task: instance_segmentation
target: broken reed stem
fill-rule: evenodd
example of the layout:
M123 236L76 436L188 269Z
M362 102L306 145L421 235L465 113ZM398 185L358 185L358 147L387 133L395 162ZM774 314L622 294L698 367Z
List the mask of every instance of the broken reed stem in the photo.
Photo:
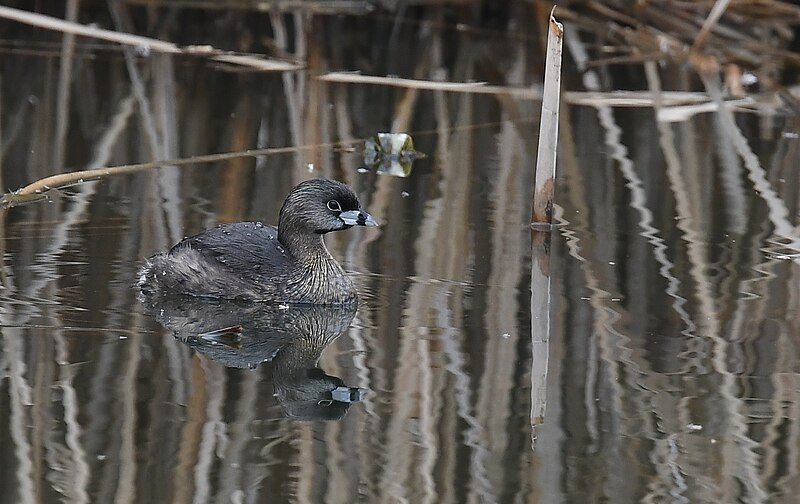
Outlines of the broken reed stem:
M545 72L539 138L536 167L534 195L533 194L532 226L545 229L551 229L552 221L558 130L563 30L563 26L555 20L551 11L549 23Z
M531 404L530 418L532 450L536 440L536 427L544 422L547 394L547 379L549 356L549 342L551 330L550 319L551 296L550 291L550 257L549 252L552 224L554 186L558 132L563 26L555 20L551 11L549 21L546 64L533 202L532 223L531 306Z
M4 6L0 6L0 19L6 19L41 28L58 32L97 39L136 47L145 52L152 51L170 54L178 54L203 57L219 62L243 66L260 71L294 71L302 69L304 65L295 63L271 59L255 54L234 54L225 52L208 45L181 47L176 44L157 39L104 29L64 20L50 16Z
M709 34L722 16L730 4L730 0L717 0L710 12L708 17L705 21L692 46L692 52L695 53L699 51L705 43L706 40Z
M44 198L47 191L61 188L78 183L96 180L111 176L129 174L169 166L182 166L223 161L245 157L256 157L268 155L295 153L308 149L314 149L325 146L330 147L344 147L349 144L357 141L316 145L310 145L295 147L252 149L242 151L198 156L178 159L157 161L78 171L53 175L36 181L16 191L3 195L0 199L0 208L14 206L38 200Z

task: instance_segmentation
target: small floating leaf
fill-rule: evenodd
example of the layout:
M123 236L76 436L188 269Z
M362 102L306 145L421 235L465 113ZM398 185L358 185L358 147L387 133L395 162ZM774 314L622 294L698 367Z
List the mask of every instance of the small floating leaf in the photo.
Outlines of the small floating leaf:
M365 142L364 163L376 170L378 174L383 174L401 177L405 177L410 174L414 160L425 157L424 154L415 150L412 137L404 133L379 133Z

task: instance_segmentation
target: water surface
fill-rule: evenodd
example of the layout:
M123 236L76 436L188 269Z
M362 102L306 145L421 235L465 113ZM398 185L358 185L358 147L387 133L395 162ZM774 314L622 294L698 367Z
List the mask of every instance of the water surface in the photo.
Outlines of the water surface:
M528 229L539 103L525 98L326 83L311 78L318 69L292 74L241 73L183 58L154 55L136 61L146 80L145 99L153 114L145 118L119 52L79 50L70 87L58 86L58 54L3 56L3 185L14 188L56 171L265 147L305 146L295 153L153 171L71 186L43 201L3 212L1 234L0 349L0 502L542 502L790 502L798 488L800 281L798 258L798 142L795 123L785 118L736 117L748 143L738 147L713 113L672 125L658 124L652 111L563 106L557 193L559 229L545 245ZM286 407L296 373L277 357L295 337L280 331L264 362L235 361L238 349L222 345L223 358L176 338L166 316L194 323L204 310L164 312L139 302L134 285L141 260L181 238L223 221L258 220L273 224L286 194L299 180L326 176L350 183L382 226L328 235L327 246L356 280L363 301L355 314L308 314L315 321L341 321L294 362L317 364L322 373L366 394L327 422ZM480 79L507 85L538 83L541 76L526 56L537 41L489 26L483 31L458 30L446 22L429 33L427 25L401 25L398 48L430 45L429 72L444 70L452 81ZM361 171L361 155L341 148L390 129L412 133L417 149L428 154L405 179ZM531 316L531 272L550 275L549 305L549 335ZM320 25L366 26L361 18L320 17ZM256 312L241 317L283 327L274 314ZM401 58L386 63L411 78L414 66ZM499 45L505 60L487 68L486 55ZM322 66L341 66L341 56L323 54ZM378 15L374 21L388 33L393 18ZM67 95L67 116L57 110Z

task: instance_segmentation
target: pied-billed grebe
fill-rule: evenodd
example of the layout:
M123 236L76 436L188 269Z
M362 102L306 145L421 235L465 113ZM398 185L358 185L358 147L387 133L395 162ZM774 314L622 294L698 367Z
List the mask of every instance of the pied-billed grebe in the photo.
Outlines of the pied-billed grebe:
M341 267L327 250L321 235L329 232L347 229L355 225L376 226L375 220L362 209L357 196L348 186L334 180L316 179L302 182L291 191L281 209L277 228L257 222L243 222L221 225L181 241L165 253L160 253L149 258L141 270L138 284L145 295L177 293L204 297L293 304L349 304L357 301L356 289Z

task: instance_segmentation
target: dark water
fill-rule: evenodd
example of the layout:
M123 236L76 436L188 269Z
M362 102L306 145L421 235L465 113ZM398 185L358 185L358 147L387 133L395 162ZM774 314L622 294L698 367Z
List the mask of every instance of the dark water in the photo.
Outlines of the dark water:
M800 250L798 246L798 140L790 120L737 114L743 145L713 112L674 124L656 123L653 111L563 106L557 194L559 230L545 246L528 228L540 103L516 97L324 83L310 76L339 68L341 56L322 50L318 68L294 74L244 73L190 59L153 54L136 62L145 86L137 97L119 52L77 46L70 86L60 86L60 37L36 31L26 35L35 55L8 50L2 61L2 184L13 189L42 176L65 170L265 147L309 146L294 153L138 173L69 187L40 202L3 212L0 324L0 502L428 502L792 502L800 485ZM274 223L285 194L302 179L325 176L351 183L381 227L331 234L326 243L359 286L363 302L356 313L173 303L142 305L134 287L139 263L150 254L218 222L254 219ZM515 86L541 82L531 55L539 41L488 23L481 31L455 30L455 20L434 9L429 24L401 25L391 55L422 46L427 52L418 77L443 73L454 82L475 79ZM361 172L361 156L339 147L392 128L413 134L417 149L429 154L403 179ZM404 58L378 66L364 47L346 68L414 77L414 66ZM372 25L359 18L317 18L312 25L391 33L392 17L375 16ZM186 334L208 331L217 321L219 329L241 323L248 338L205 346ZM364 391L363 400L341 406L321 397L341 385ZM531 276L535 313L549 299L549 324L531 316Z

